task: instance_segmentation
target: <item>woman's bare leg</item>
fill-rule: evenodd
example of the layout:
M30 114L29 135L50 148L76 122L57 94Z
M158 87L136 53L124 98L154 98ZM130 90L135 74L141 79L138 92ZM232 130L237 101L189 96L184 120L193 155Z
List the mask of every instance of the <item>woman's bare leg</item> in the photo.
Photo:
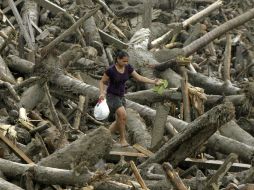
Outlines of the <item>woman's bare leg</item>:
M115 133L118 129L118 127L116 121L115 121L110 125L109 129L111 133Z
M125 129L126 121L126 111L124 107L123 106L119 107L116 111L116 115L117 115L115 123L114 121L110 127L110 131L112 132L116 130L118 130L120 135L120 144L123 146L127 146L129 145L127 141L126 140L126 136L125 138L126 133Z

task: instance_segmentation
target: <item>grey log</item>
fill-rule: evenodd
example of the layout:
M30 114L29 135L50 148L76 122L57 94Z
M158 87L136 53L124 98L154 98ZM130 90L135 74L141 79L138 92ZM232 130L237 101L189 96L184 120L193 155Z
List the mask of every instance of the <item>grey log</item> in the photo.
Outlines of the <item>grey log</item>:
M92 166L98 162L102 158L107 154L112 147L113 142L109 130L104 127L101 127L88 134L82 136L77 140L73 142L65 147L55 152L47 157L43 159L38 163L39 165L51 167L63 169L71 169L71 166L75 165L79 166L81 164L85 164L87 167Z
M72 170L68 170L53 168L40 166L35 164L22 164L14 162L13 162L3 159L0 158L0 170L8 177L14 177L18 175L22 175L26 172L30 172L34 173L31 175L34 180L43 184L48 184L48 185L52 184L63 185L83 185L87 183L93 176L94 174L92 173L88 170L84 171L81 175L76 175L74 171ZM16 190L16 187L11 190Z
M154 162L159 163L167 160L175 167L182 161L189 156L203 144L212 134L216 132L219 127L231 120L234 116L234 106L230 103L224 103L226 104L219 105L213 108L204 114L199 117L188 125L186 130L176 135L161 147L154 155L150 157L143 163L138 167L143 168L149 166L147 165Z
M0 189L5 190L24 190L24 189L19 187L19 186L13 184L1 178L0 179Z

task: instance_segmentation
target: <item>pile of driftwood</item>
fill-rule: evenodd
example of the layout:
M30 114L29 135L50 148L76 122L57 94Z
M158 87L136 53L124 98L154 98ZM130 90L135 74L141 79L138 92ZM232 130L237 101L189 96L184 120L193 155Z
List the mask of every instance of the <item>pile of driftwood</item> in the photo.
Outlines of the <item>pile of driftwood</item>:
M9 190L48 190L52 189L113 190L144 189L158 190L169 189L187 190L218 189L232 190L236 189L247 190L254 189L254 111L253 107L254 99L254 0L181 0L75 0L1 0L0 23L0 169L0 189ZM108 129L109 122L95 120L92 113L99 94L98 82L106 68L114 62L113 53L115 49L124 49L130 54L130 62L139 73L150 78L160 78L168 81L168 87L158 93L153 90L153 86L140 84L133 80L128 81L127 106L127 135L132 147L119 147L115 142L117 135L110 134Z

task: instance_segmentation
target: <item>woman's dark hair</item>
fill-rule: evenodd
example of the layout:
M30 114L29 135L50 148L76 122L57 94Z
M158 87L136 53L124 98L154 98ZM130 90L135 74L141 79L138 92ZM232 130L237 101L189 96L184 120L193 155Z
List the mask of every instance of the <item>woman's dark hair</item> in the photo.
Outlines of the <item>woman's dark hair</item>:
M114 50L115 63L117 63L117 60L118 58L121 59L124 57L129 57L128 53L122 50L118 49L115 51Z

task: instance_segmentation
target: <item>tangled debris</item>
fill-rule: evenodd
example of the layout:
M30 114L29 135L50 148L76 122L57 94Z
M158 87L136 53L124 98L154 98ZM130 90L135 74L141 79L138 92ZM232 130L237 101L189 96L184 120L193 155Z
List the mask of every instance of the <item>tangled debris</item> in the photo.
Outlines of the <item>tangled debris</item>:
M1 0L0 5L0 105L0 189L49 190L53 189L100 190L159 189L198 190L219 189L230 190L239 189L243 190L254 189L253 167L254 143L253 131L254 115L253 103L254 81L254 0L179 0L175 1L171 0L75 0ZM132 79L127 83L127 134L131 147L121 147L116 144L118 136L108 131L109 121L97 121L93 116L93 108L99 96L98 82L106 68L114 62L113 52L117 49L124 49L130 54L130 62L139 73L150 78L161 78L167 81L165 88L161 88L159 93L153 90L153 86L140 84Z

